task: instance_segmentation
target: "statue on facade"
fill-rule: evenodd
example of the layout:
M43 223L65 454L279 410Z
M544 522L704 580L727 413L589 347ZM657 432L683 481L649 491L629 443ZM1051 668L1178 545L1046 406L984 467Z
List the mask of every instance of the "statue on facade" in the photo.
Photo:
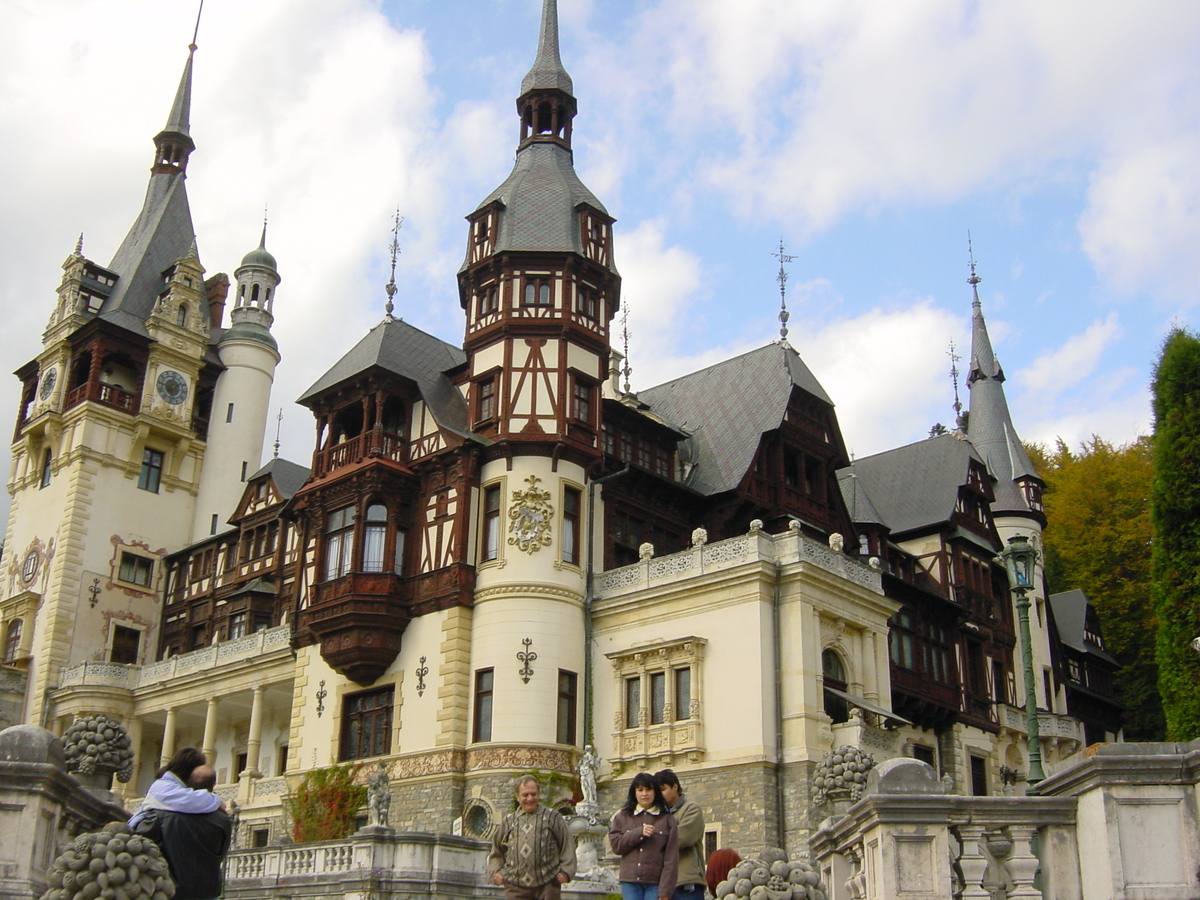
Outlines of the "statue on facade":
M380 762L377 769L368 777L368 799L370 818L370 825L375 826L388 827L391 797L390 788L390 781L385 763Z

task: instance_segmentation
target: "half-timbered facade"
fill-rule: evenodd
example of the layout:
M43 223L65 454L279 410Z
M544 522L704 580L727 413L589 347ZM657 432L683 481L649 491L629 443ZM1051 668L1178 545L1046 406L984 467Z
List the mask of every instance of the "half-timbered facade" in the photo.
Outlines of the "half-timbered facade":
M28 673L25 715L62 730L76 713L105 712L128 723L141 760L125 797L141 795L158 763L187 742L203 748L217 767L221 793L240 802L247 842L283 837L282 798L309 771L339 762L383 763L392 778L394 827L485 834L510 802L512 776L533 769L570 780L585 744L603 756L601 799L615 805L634 770L674 766L702 806L733 790L745 802L713 819L711 840L748 848L799 843L826 811L814 805L810 775L830 747L853 742L880 757L914 755L936 764L965 793L999 792L1002 766L1024 769L1023 693L1011 597L995 556L1012 533L1041 534L1040 483L1017 441L976 295L970 428L850 463L831 396L785 339L637 394L618 384L609 328L621 302L612 217L574 171L572 140L577 101L559 53L556 0L545 0L536 59L517 97L518 140L513 172L469 214L458 286L465 327L460 347L387 314L298 399L314 418L309 464L259 463L270 376L279 356L270 328L279 273L263 239L234 272L230 328L221 328L230 278L203 278L181 184L190 144L181 99L158 146L148 203L155 259L132 264L128 247L106 268L72 254L41 356L22 369L1 626L7 664ZM1039 584L1034 594L1034 653L1046 756L1053 764L1083 744L1058 660L1052 611ZM145 304L139 319L127 301L135 281Z

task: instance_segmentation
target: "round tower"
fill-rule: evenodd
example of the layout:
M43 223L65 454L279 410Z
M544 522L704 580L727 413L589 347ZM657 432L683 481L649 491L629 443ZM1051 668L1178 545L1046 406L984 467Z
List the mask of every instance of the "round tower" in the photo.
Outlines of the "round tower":
M272 333L274 292L281 280L274 257L265 247L266 223L259 245L245 256L235 272L235 300L229 327L217 343L217 351L225 370L219 375L214 392L207 434L207 445L195 509L192 534L193 541L220 531L240 500L246 478L259 469L274 373L281 356Z

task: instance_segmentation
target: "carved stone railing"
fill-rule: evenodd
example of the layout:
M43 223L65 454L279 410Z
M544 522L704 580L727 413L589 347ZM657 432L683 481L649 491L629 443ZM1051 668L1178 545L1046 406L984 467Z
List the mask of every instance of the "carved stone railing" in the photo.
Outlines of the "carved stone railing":
M882 593L881 574L862 562L793 530L774 535L759 531L692 548L664 556L645 559L633 564L597 574L593 581L593 592L600 597L611 597L648 588L660 584L722 571L752 562L801 563L814 566L842 577L877 593Z
M85 662L62 670L60 686L108 686L132 689L142 685L158 683L183 675L223 666L238 660L252 659L287 646L290 640L290 626L283 625L183 654L143 666L125 665L107 662Z
M442 834L398 833L386 828L368 827L345 840L236 851L229 854L224 897L230 900L249 900L284 890L306 896L392 896L433 897L462 900L479 896L489 845L478 840Z

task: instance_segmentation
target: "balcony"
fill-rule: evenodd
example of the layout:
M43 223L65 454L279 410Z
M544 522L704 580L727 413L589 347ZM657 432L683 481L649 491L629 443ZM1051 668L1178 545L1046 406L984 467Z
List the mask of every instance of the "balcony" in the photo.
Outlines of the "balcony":
M379 429L371 429L332 447L317 451L314 455L312 476L319 477L341 468L361 462L366 459L386 459L402 463L408 462L408 444L400 435Z
M391 573L353 573L314 586L312 603L301 613L300 626L315 634L321 645L321 654L329 665L361 685L370 685L384 672L398 654L402 635L411 617L410 602L411 590L403 577Z
M64 400L64 411L86 401L92 401L136 415L140 407L140 394L128 392L116 386L97 382L89 382L68 392Z

